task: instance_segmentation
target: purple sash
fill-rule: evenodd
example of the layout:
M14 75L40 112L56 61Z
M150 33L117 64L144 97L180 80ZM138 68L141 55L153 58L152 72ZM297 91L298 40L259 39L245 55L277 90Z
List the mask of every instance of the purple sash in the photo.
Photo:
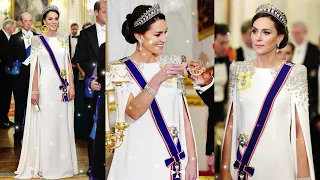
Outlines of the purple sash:
M41 41L45 47L49 54L52 61L54 67L61 82L61 86L60 84L59 88L62 92L62 101L64 102L68 102L68 97L67 86L70 84L67 81L67 80L66 76L62 77L61 74L61 72L56 60L56 59L53 52L51 48L45 39L41 34L39 37Z
M242 155L238 146L237 153L237 160L233 163L234 168L238 169L238 180L247 180L248 176L253 176L254 172L254 168L249 166L250 162L255 150L256 146L257 146L264 129L266 125L274 103L278 94L285 83L294 65L294 63L286 62L282 67L277 76L273 82L266 96L261 108L255 125L246 148L243 155Z
M164 161L166 166L171 169L170 177L174 180L178 180L182 179L181 176L181 160L185 158L185 154L181 147L181 145L179 139L178 139L176 144L170 133L160 109L156 100L156 98L154 98L149 109L154 120L154 122L165 144L167 149L170 156L169 158ZM131 60L127 58L125 58L119 61L124 62L127 67L127 68L130 73L142 90L143 90L147 83L142 74Z

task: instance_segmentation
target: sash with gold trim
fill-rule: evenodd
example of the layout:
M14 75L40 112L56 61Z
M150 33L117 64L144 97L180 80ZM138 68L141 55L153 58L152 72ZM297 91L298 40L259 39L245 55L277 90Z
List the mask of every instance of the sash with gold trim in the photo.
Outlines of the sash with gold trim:
M170 167L170 179L173 180L180 180L182 179L181 174L183 172L181 169L181 160L185 158L185 154L181 147L181 145L179 139L177 139L176 144L170 133L168 126L167 126L163 116L157 102L156 98L154 98L149 109L153 118L155 124L166 146L168 152L170 156L168 159L165 159L165 164L169 169ZM147 83L145 79L142 74L133 62L128 58L125 58L120 60L120 61L125 63L129 72L133 78L137 83L141 89L142 91L147 84Z
M249 175L251 178L254 174L254 167L250 167L249 165L256 148L266 125L274 103L276 98L286 81L294 65L294 63L286 62L281 68L275 79L270 87L270 88L261 107L256 123L253 130L246 147L243 154L240 151L239 146L237 152L237 159L233 165L235 169L238 169L238 180L247 180Z
M64 69L61 71L58 65L54 54L51 48L43 36L44 35L40 35L39 37L41 41L45 47L49 54L54 67L59 78L61 82L61 86L60 84L59 88L62 92L62 101L64 102L68 102L68 96L67 87L69 84L67 80L67 73L66 69Z

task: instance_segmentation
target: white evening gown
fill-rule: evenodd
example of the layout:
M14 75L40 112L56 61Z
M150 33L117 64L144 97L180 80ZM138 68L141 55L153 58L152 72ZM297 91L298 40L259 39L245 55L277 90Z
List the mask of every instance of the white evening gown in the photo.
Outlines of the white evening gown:
M297 173L296 148L295 140L296 134L295 107L296 107L305 139L310 171L311 180L314 180L314 175L312 153L311 149L309 125L308 106L307 76L305 67L301 65L295 65L283 87L280 91L275 101L267 123L249 165L255 169L254 175L247 179L252 180L295 180ZM239 144L237 140L241 132L250 135L256 122L259 111L266 95L274 79L282 66L271 68L254 68L252 61L245 61L233 63L230 68L230 92L229 115L231 106L233 103L233 129L232 146L230 168L231 174L233 179L237 179L238 170L233 168L233 164L236 160L236 154ZM247 72L252 70L254 73L251 79L251 85L247 88L243 90L237 89L239 81L238 76L239 72ZM245 150L240 146L241 154ZM227 120L230 118L228 114Z
M171 170L165 166L165 159L170 157L162 138L159 133L151 116L150 110L147 110L144 115L130 125L126 133L123 144L118 148L115 151L109 174L107 178L109 180L170 180ZM186 103L186 99L182 94L182 90L178 87L177 82L171 82L165 81L160 87L156 96L157 101L166 123L169 128L173 126L178 129L181 145L186 154L186 158L182 162L182 170L184 170L187 162L188 153L187 151L184 127L183 110L184 102ZM147 82L151 80L154 75L160 71L160 63L139 63L135 62L145 78ZM124 93L123 100L124 107L131 92L135 97L142 91L133 79ZM176 56L161 56L160 62L166 63L180 61L180 57ZM127 122L133 122L130 118L126 117ZM185 179L183 173L182 180ZM189 110L186 104L187 111Z
M34 36L32 40L32 47L30 59L31 65L27 110L25 123L22 149L18 168L15 174L17 174L15 178L23 179L36 178L42 177L48 179L56 179L70 177L78 173L76 150L74 134L74 101L66 102L62 102L62 91L58 88L61 84L50 57L47 51L38 36ZM58 35L57 37L47 38L46 39L54 54L60 69L64 68L68 69L68 42L66 36ZM40 111L36 112L31 102L31 96L33 76L37 59L38 59L38 81L40 94L39 101Z

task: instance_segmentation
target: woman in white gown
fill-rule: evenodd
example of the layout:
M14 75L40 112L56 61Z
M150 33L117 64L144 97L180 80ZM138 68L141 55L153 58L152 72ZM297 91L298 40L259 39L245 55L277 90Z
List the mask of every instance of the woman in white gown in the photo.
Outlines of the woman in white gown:
M37 178L56 179L70 177L78 173L78 171L74 133L74 122L73 118L74 108L73 104L74 92L73 76L68 53L69 52L67 36L57 34L57 29L59 25L59 12L56 6L50 5L43 10L43 35L32 37L30 61L31 66L27 108L25 120L24 133L21 154L19 163L15 178L22 179ZM54 68L54 60L58 68ZM50 50L54 58L49 55ZM68 92L61 92L65 89ZM47 49L45 45L48 45Z
M130 64L137 68L143 76L147 84L140 87L138 83L134 80L133 70L131 75L132 80L128 85L123 97L126 106L127 122L133 120L133 122L127 130L122 146L115 150L113 159L107 180L168 180L172 179L177 180L183 179L190 180L196 180L198 175L197 160L194 137L184 93L183 81L173 77L183 73L183 68L181 64L181 58L177 56L168 56L160 55L163 50L163 46L167 40L167 29L165 17L160 11L159 5L149 6L142 5L135 8L132 14L127 14L127 19L123 24L122 33L127 41L132 44L137 43L136 51L132 55L121 60L125 63L130 70ZM151 108L152 102L156 102L159 108L164 121L165 126L158 125L156 120L157 116ZM171 139L175 144L174 149L178 149L178 155L168 151ZM161 127L169 131L166 137L162 136L167 132L162 132ZM177 157L171 159L171 163L164 162L172 156ZM179 148L177 144L181 144L181 148ZM179 171L175 171L176 166Z
M253 27L251 37L254 49L257 54L257 58L252 61L248 61L232 63L230 67L230 91L229 95L230 99L223 147L221 176L223 180L229 179L260 180L292 180L297 179L310 180L315 180L310 138L308 104L307 76L306 69L303 65L288 63L279 58L277 54L277 50L286 46L288 40L287 21L285 14L273 5L267 4L258 7L255 15L252 20ZM267 97L268 92L274 93L274 89L278 82L282 84L273 101L268 95ZM271 107L269 112L267 101L271 101ZM287 76L283 76L286 68L288 72ZM281 77L287 77L282 81L277 81ZM261 119L265 118L265 124ZM263 129L259 133L257 129Z

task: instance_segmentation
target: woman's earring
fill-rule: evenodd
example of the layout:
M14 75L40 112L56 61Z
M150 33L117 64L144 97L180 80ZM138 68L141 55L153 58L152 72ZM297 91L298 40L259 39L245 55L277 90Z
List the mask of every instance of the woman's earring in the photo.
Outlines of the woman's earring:
M44 25L40 27L40 31L43 33L45 33L49 31L49 29L47 25Z
M140 38L139 42L140 44L139 50L142 51L142 46L143 42Z
M277 42L276 47L277 48L276 52L279 53L279 44Z

